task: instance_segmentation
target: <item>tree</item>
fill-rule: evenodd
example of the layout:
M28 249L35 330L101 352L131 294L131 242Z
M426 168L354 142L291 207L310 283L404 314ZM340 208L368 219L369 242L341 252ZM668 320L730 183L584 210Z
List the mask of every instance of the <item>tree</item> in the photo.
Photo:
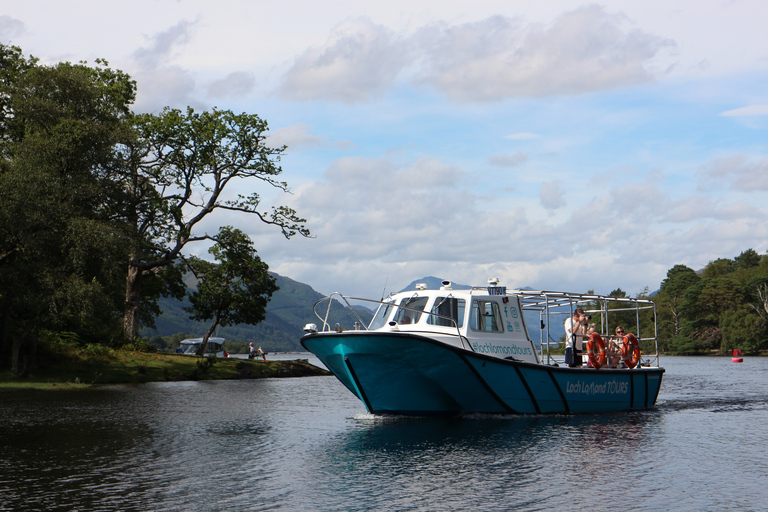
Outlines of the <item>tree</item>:
M740 255L735 257L734 260L736 268L741 269L747 269L751 268L756 267L760 264L761 258L757 252L750 248L745 251L743 251Z
M699 281L700 279L696 272L684 265L678 264L668 271L667 276L661 283L659 296L657 299L659 305L664 306L671 312L673 320L673 335L679 334L681 326L681 307L684 301L684 294L689 287Z
M762 274L751 279L747 284L745 288L745 294L750 302L748 303L748 307L754 311L768 324L768 274Z
M752 355L757 354L760 349L763 348L768 340L768 331L765 327L765 321L753 312L743 309L727 311L720 318L719 327L722 334L722 339L721 352L727 353L735 349L741 349L746 354Z
M705 278L714 278L727 275L733 272L737 268L736 264L733 260L726 258L720 258L709 262L705 267L701 275Z
M98 61L95 67L63 63L53 66L40 66L34 58L24 59L19 48L0 45L0 59L3 65L0 77L0 345L4 353L10 348L12 372L25 374L36 351L38 334L45 329L69 330L80 336L108 336L121 312L121 301L113 301L123 276L113 262L124 249L122 237L113 228L107 182L116 161L114 147L120 140L136 85L122 72L109 69L106 62Z
M196 258L189 258L188 263L195 276L199 279L197 290L190 295L191 307L185 309L192 314L191 319L199 321L213 320L197 352L199 356L204 353L208 340L219 325L226 326L230 323L256 325L264 319L267 305L272 294L278 290L275 278L268 273L268 266L258 257L251 241L243 232L229 227L222 227L216 237L217 243L208 250L218 263L211 262Z
M255 187L259 182L289 192L286 182L276 181L282 170L278 164L285 147L272 148L265 145L268 123L255 115L216 110L199 114L189 107L185 113L167 107L160 115L145 114L136 117L137 136L131 145L125 148L123 155L127 171L123 177L128 224L131 228L133 244L128 260L123 328L125 336L132 339L138 334L142 287L146 280L163 273L183 256L183 250L191 243L206 240L219 241L200 229L201 222L217 211L225 210L244 213L257 217L261 222L279 227L286 239L298 234L311 236L294 210L284 206L272 207L271 212L259 210L261 199L256 191L228 200L223 192L237 186L241 190Z

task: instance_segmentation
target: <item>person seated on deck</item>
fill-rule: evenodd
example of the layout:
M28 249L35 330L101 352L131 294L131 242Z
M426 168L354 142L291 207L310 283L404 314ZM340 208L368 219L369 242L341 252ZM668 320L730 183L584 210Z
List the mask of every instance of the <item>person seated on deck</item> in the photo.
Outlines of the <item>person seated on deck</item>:
M608 340L608 357L607 366L611 368L617 368L621 362L621 344L626 332L623 327L617 326L615 330L616 336Z
M582 348L584 340L596 329L594 323L588 325L589 318L581 308L577 308L574 312L573 316L566 319L564 325L566 340L565 362L568 367L578 367L582 366Z

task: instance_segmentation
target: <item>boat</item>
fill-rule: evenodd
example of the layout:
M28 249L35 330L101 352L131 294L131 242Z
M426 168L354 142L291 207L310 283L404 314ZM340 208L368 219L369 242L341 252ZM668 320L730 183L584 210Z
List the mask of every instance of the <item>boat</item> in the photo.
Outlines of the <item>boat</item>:
M739 363L743 362L742 351L739 349L734 349L733 351L732 358L732 362Z
M305 325L301 345L318 358L344 386L362 401L369 413L376 415L457 416L468 414L565 414L613 412L653 408L656 402L665 369L660 367L656 341L655 306L651 300L519 289L507 291L495 278L488 281L488 286L454 290L451 281L443 281L439 289L428 290L425 284L416 284L415 289L392 294L380 300L349 297L336 292L314 304L314 312L320 322ZM596 317L601 333L591 337L604 343L592 343L594 366L568 367L554 349L562 343L563 323L577 307ZM610 318L621 313L637 320L633 325L642 328L620 340L627 348L624 363L613 369L606 364L604 345L614 324ZM346 326L332 322L331 311L341 311L340 305L346 305L356 316L355 324ZM360 304L367 304L373 315L370 322L363 321L357 309ZM641 355L639 345L656 348L654 354ZM530 335L536 331L539 339L535 341Z
M216 355L218 357L229 357L228 353L224 350L223 346L225 339L217 337L210 337L204 353L204 356ZM199 347L203 343L203 338L191 338L180 341L180 347L177 352L184 355L190 355L195 356Z

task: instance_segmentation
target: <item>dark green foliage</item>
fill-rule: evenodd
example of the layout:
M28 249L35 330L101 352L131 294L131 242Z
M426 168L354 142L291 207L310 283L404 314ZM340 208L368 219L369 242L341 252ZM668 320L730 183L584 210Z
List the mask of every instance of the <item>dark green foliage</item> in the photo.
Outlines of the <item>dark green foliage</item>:
M681 354L729 353L734 349L740 349L746 354L755 354L768 348L768 256L760 256L753 249L748 249L732 260L721 258L709 263L703 270L701 278L691 270L681 265L673 266L655 299L660 312L660 330L659 343L662 349Z
M745 251L744 251L738 256L734 258L736 269L750 269L759 266L761 261L761 257L759 255L755 250L751 248Z
M119 324L115 320L120 311L124 274L118 263L126 248L120 229L115 229L109 208L110 172L116 160L113 148L122 141L123 128L135 90L135 84L122 72L109 69L103 61L94 67L64 63L53 66L42 66L34 59L23 59L20 49L0 45L0 60L5 65L0 73L0 155L0 351L15 373L24 374L35 357L39 334L45 329L72 331L88 342L109 342L119 337Z
M719 320L719 328L722 333L723 341L720 350L725 354L731 353L733 349L741 349L745 355L753 355L768 347L768 330L763 319L753 312L743 309L727 311Z
M251 241L243 232L229 227L222 227L216 237L217 243L208 250L217 262L212 262L190 257L188 264L198 281L197 289L190 296L191 305L184 309L190 313L193 320L203 321L208 320L212 322L198 351L199 355L204 353L208 339L219 325L240 324L256 325L264 319L265 310L271 296L277 289L274 278L268 273L268 266L258 257Z

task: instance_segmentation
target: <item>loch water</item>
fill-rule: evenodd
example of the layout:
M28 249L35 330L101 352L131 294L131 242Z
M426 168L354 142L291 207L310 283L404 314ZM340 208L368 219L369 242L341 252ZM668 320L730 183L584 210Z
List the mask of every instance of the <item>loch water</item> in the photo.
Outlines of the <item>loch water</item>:
M551 510L628 511L755 511L768 509L768 358L748 358L738 365L727 358L664 357L665 376L656 409L645 411L603 415L517 417L513 416L474 416L457 419L384 418L367 415L363 405L333 377L321 377L234 381L158 383L135 386L110 386L80 391L0 393L0 511L547 511Z

